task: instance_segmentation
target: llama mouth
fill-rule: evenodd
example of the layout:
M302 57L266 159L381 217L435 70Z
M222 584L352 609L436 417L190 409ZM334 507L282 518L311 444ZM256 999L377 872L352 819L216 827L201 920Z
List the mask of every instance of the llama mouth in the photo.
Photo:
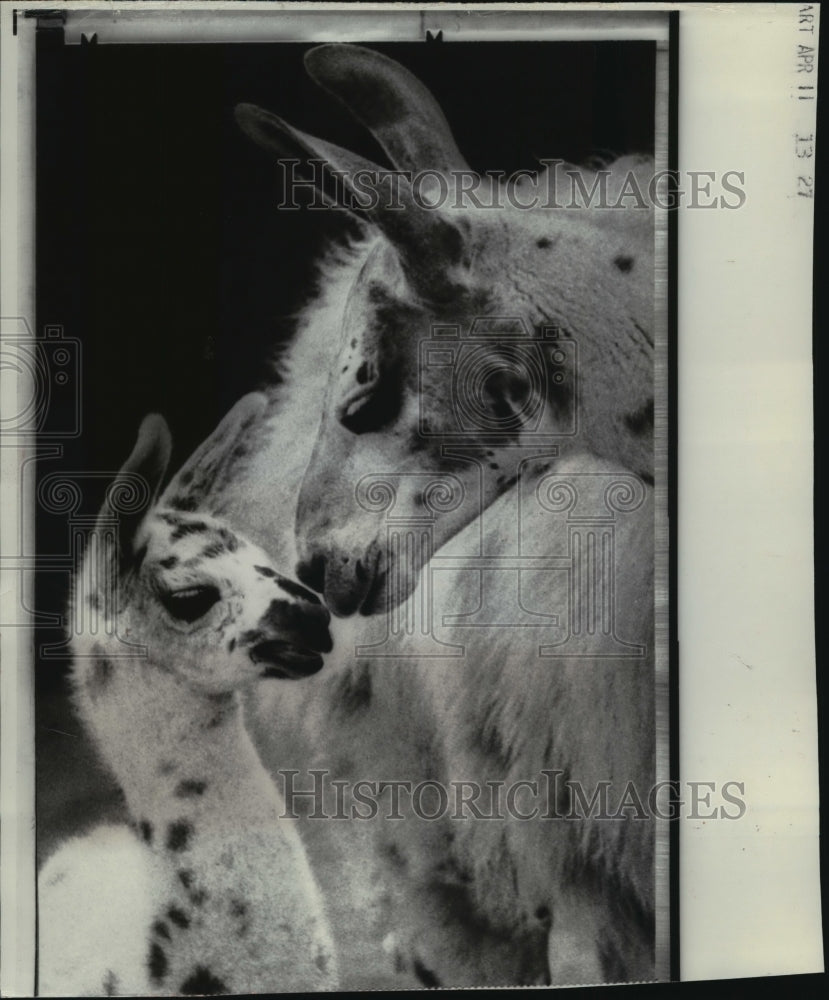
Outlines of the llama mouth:
M371 616L386 608L388 601L386 588L387 570L377 570L359 607L358 612L361 616Z
M280 640L265 640L251 648L249 655L253 663L265 665L260 675L263 678L298 679L310 676L318 672L322 667L324 662L321 654L310 649Z
M390 579L394 580L394 565L390 569L379 571L373 579L365 596L358 609L360 615L366 617L388 612L406 602L416 588L419 580L419 572L415 577L399 575L397 581L397 589L393 589L388 585Z

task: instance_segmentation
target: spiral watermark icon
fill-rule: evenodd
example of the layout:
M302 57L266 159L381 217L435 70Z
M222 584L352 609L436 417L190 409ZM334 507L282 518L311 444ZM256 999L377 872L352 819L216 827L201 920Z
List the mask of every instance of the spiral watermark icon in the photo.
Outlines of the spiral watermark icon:
M42 557L41 569L63 572L72 590L71 608L65 624L66 637L60 642L40 643L39 656L44 660L87 655L73 646L73 639L82 636L106 636L118 640L119 646L108 655L115 657L146 657L146 647L135 643L118 634L119 588L120 522L122 518L132 518L147 508L151 499L151 488L143 476L123 470L119 473L91 472L53 473L44 477L38 486L37 499L42 510L65 520L67 547L62 554ZM84 499L97 497L96 485L107 482L104 503L100 511L91 513L85 508Z

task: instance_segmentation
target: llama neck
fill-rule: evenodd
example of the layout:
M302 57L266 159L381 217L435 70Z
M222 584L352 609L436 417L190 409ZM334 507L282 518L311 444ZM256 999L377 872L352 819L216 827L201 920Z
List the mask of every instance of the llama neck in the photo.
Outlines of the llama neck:
M320 267L317 282L320 292L299 314L293 339L279 366L284 372L283 378L271 392L271 403L266 418L257 430L256 446L251 448L241 473L230 477L220 497L211 496L212 512L229 520L235 528L267 551L275 565L291 567L297 563L293 517L273 517L274 510L295 511L302 479L311 459L330 374L340 349L339 332L348 297L368 253L377 240L370 238L351 246L333 246Z
M321 901L293 822L281 819L282 803L245 730L239 694L220 699L199 695L179 680L148 662L76 659L75 676L79 708L124 791L137 835L148 845L157 907L150 927L146 964L147 982L137 993L147 995L263 992L277 985L287 992L330 986L335 974ZM101 679L101 663L109 664Z
M278 797L244 727L241 704L238 694L212 696L198 693L171 674L147 661L98 659L87 670L85 677L77 677L79 707L96 740L100 753L123 789L131 816L145 841L173 846L185 845L193 830L198 830L200 840L207 840L212 829L227 826L229 816L237 830L250 820L260 825L269 812L278 810Z

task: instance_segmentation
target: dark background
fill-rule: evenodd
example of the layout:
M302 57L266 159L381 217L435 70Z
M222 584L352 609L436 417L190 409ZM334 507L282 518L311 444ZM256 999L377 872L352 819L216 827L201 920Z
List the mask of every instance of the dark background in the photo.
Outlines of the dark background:
M301 304L319 248L342 231L342 213L277 211L281 179L273 159L243 136L232 115L236 103L258 103L304 129L385 164L386 160L371 136L305 74L301 59L309 44L62 45L62 31L39 31L37 77L37 328L54 323L82 343L80 394L82 434L64 443L63 459L42 462L38 473L85 470L115 472L130 451L140 419L151 410L165 414L175 441L174 464L180 464L238 398L267 376L263 361L290 329L290 314ZM549 43L428 43L373 45L409 67L436 95L472 168L483 170L535 169L541 157L558 157L575 163L632 152L651 153L653 146L655 45L651 42ZM42 573L36 584L38 610L61 613L69 579L62 573ZM38 552L65 551L67 519L38 509ZM65 661L39 662L38 686L41 691L64 673ZM85 487L84 512L95 513L106 485L103 479ZM60 641L60 629L40 629L39 643ZM59 425L63 416L52 412L49 425Z
M36 324L39 335L51 324L81 342L81 358L69 389L54 393L48 428L72 428L77 390L82 432L64 443L61 457L39 462L38 479L60 471L84 484L82 514L95 515L107 483L131 450L140 421L147 412L163 412L173 431L177 467L241 395L269 377L266 359L290 332L291 316L306 295L315 260L326 242L343 234L342 213L279 211L280 175L272 158L249 141L234 124L233 109L238 102L255 102L311 133L386 164L373 139L305 75L301 62L308 45L63 45L61 30L41 30L37 50ZM655 43L432 43L372 45L402 62L433 90L471 166L481 171L535 169L542 157L577 162L653 151ZM127 820L118 787L102 766L67 701L67 659L36 657L37 856L43 861L65 838L101 822ZM331 901L334 932L343 935L352 960L343 987L388 989L417 984L391 974L370 935L359 902L338 893ZM335 884L350 859L318 823L305 842L321 884ZM68 514L50 513L42 504L37 507L36 541L40 556L68 551ZM37 610L60 615L65 611L69 573L43 571L36 579ZM64 629L39 627L36 644L62 642Z

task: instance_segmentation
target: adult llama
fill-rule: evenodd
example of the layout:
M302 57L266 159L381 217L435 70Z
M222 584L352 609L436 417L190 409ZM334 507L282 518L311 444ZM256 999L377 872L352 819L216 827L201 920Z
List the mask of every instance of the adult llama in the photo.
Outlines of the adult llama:
M295 554L301 581L321 593L334 615L335 648L326 670L289 692L260 691L251 720L264 759L285 762L285 715L294 720L289 749L353 791L358 782L430 784L434 793L465 788L469 800L440 809L401 793L391 820L387 801L368 818L329 824L337 839L351 845L351 877L376 894L382 932L398 961L430 986L597 982L653 978L655 967L654 821L641 804L654 781L653 512L653 218L646 205L619 212L592 206L587 198L568 209L544 206L550 176L524 179L505 200L497 180L479 177L476 193L498 204L478 211L469 196L442 196L475 185L437 102L420 82L393 60L358 46L324 45L307 53L310 75L370 130L395 170L394 205L387 200L389 171L247 104L236 111L244 131L278 158L309 163L325 202L356 214L362 238L330 250L320 265L317 293L299 315L281 382L219 490L201 491L197 475L167 499L175 509L206 509L261 545L278 566ZM615 162L604 180L611 205L637 177L644 189L648 161L630 158ZM511 809L477 795L486 788L512 795ZM589 192L598 174L569 167ZM286 523L296 509L296 536Z

